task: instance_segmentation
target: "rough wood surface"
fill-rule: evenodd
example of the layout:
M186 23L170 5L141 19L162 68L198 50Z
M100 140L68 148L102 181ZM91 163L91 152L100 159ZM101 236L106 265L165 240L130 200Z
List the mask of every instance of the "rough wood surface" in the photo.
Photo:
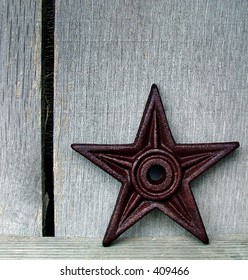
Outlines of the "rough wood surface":
M114 207L121 184L69 148L71 143L129 143L133 142L152 83L156 83L159 88L173 135L178 143L189 143L239 141L241 145L240 149L216 165L191 185L208 234L214 236L222 234L248 234L248 187L248 131L247 127L248 111L248 85L247 81L248 41L248 1L218 0L210 1L204 0L176 1L172 0L120 1L112 0L98 1L80 0L74 1L56 0L55 63L55 128L54 132L56 236L65 236L103 237ZM151 213L130 229L124 236L152 236L187 235L183 229L161 213L156 211Z
M2 0L0 4L0 87L1 94L0 101L1 122L0 123L0 141L1 145L0 162L0 235L16 235L41 236L42 225L41 212L42 208L41 193L41 139L40 110L41 106L40 101L41 96L40 85L40 69L41 63L40 59L41 47L41 0L16 1Z
M155 238L121 238L112 246L107 248L101 247L101 239L85 238L10 238L0 239L0 259L194 259L236 259L240 260L244 259L248 260L248 239L238 235L219 237L209 245L204 245L196 240L189 240L185 237Z

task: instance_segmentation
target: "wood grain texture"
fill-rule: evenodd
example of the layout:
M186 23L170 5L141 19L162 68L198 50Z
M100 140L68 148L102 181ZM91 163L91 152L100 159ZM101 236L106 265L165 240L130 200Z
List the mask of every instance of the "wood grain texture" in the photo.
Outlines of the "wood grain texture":
M98 1L80 0L74 1L58 0L56 4L55 61L55 126L54 135L56 236L103 237L113 210L121 184L69 148L71 143L99 143L104 144L133 143L152 82L158 85L170 126L177 143L197 143L239 141L241 145L240 149L219 163L191 184L197 202L207 231L211 237L226 234L248 234L248 187L248 131L247 127L248 111L248 83L247 79L248 43L248 1L218 0L211 1L201 0L181 1L167 0L126 1L106 0ZM189 235L183 229L160 212L153 211L122 236L150 236Z
M248 260L248 239L239 235L231 235L219 237L213 241L210 245L206 246L196 240L189 240L185 237L151 238L143 238L139 237L133 238L121 238L111 247L107 248L101 247L101 239L85 238L6 238L0 238L0 259L89 259L157 259L186 259L190 260L211 259L221 259Z
M40 72L41 64L40 56L41 50L41 0L14 1L2 0L0 3L0 77L0 110L1 114L0 131L0 141L1 145L0 162L0 235L15 235L40 236L42 229L41 213L42 209L41 188L41 137L40 112L41 106L40 102L41 94L40 80L41 70Z

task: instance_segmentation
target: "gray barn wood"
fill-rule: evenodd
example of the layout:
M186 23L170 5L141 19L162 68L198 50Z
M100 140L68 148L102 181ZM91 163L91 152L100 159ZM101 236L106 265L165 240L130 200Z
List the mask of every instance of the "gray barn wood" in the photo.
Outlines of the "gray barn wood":
M189 143L239 141L241 145L240 149L223 160L194 182L192 188L207 231L211 237L228 234L248 234L248 189L247 185L248 177L248 85L247 81L248 41L248 1L218 0L210 1L204 0L176 1L172 0L118 1L114 0L96 1L85 0L77 1L56 0L55 61L55 128L54 133L56 236L103 237L115 204L120 186L118 182L78 154L71 150L70 143L130 143L134 140L151 84L156 83L159 88L172 132L177 143ZM160 212L154 211L147 216L122 236L147 236L190 235Z
M96 259L100 260L109 259L145 259L149 260L154 259L186 259L190 260L211 259L219 259L248 260L248 240L244 236L238 235L226 235L224 236L219 236L212 241L207 247L203 245L195 239L190 241L186 236L166 237L167 238L159 237L155 238L149 237L139 237L119 239L116 244L108 248L101 246L101 239L76 237L70 238L51 238L47 237L41 238L0 238L0 259L68 259Z
M14 1L0 0L0 7L0 97L0 110L1 114L0 131L0 144L1 148L0 159L0 235L5 235L40 236L42 231L42 210L41 187L41 119L40 111L41 107L40 67L41 63L40 57L41 51L41 0Z

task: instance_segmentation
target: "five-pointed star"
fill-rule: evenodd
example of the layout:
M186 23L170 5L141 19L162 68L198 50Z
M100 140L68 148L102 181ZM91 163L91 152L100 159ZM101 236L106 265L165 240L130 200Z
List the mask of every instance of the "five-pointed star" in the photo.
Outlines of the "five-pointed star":
M122 183L115 207L103 241L103 246L108 246L124 232L148 213L154 209L159 209L207 245L209 241L198 209L190 187L190 182L204 172L211 166L238 147L239 142L200 144L177 144L174 140L168 124L157 86L153 84L134 143L130 144L117 145L85 144L72 144L73 149L90 160Z

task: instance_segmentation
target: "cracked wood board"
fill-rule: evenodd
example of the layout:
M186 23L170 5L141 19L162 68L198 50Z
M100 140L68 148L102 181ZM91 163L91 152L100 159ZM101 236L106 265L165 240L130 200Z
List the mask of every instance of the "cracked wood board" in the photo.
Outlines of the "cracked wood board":
M0 15L1 19L0 36L1 47L0 58L1 79L0 81L1 93L0 110L1 114L0 131L0 141L1 145L0 162L0 235L41 236L42 232L42 209L41 186L41 117L40 113L41 107L41 56L41 0L15 1L2 0L0 4Z

